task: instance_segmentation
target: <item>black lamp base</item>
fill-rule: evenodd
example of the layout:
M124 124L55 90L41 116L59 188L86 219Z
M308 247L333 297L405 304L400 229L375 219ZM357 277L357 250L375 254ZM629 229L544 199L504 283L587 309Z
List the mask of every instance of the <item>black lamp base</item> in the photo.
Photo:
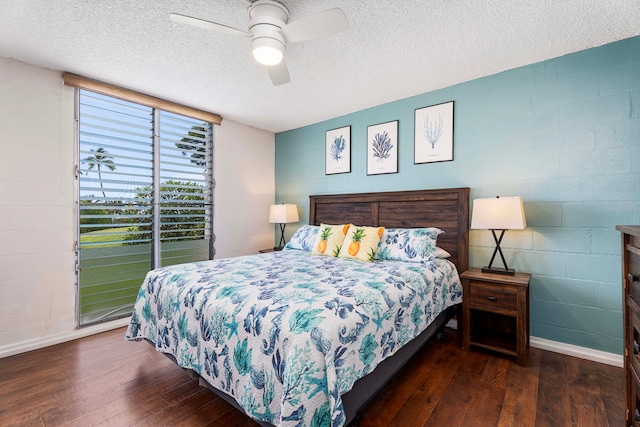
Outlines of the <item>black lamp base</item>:
M278 225L280 225L281 237L278 246L274 247L274 251L282 250L285 244L284 231L285 231L286 223L282 223Z
M506 230L502 230L499 239L496 234L496 230L493 229L491 230L496 246L492 255L489 265L482 268L481 271L485 273L490 273L508 275L514 275L515 273L514 269L509 269L501 249L500 244L504 235ZM499 254L505 268L496 267L492 267L495 258L497 253Z
M515 275L515 270L513 269L509 269L493 267L484 267L480 270L485 273L490 273L508 275Z

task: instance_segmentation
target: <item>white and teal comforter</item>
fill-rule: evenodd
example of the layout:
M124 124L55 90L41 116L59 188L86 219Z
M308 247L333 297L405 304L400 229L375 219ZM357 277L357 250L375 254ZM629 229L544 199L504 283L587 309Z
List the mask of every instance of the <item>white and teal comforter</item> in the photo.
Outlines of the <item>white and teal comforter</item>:
M149 271L139 292L133 315L126 334L128 340L149 339L160 352L172 354L180 366L194 370L213 386L232 396L252 418L281 426L343 426L345 417L340 396L350 390L356 380L371 372L378 364L420 333L443 309L462 301L462 289L457 272L450 262L438 259L428 264L388 261L368 263L347 259L311 255L305 251L290 250L274 253L186 264Z

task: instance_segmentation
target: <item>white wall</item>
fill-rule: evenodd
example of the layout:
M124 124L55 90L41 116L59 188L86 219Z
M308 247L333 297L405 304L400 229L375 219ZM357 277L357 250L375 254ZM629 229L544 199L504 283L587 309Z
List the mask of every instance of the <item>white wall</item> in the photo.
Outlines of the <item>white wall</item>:
M0 349L19 342L63 334L72 331L75 325L74 224L74 125L73 121L74 91L62 85L61 74L0 58L0 164Z
M73 247L75 224L75 186L73 170L76 154L74 138L74 90L63 85L61 72L47 70L0 57L0 358L127 324L122 320L103 325L76 330L75 307L76 296ZM224 120L215 132L215 225L217 258L256 253L258 249L273 245L275 228L267 222L269 205L274 202L274 134Z
M214 175L216 182L214 197L214 230L216 237L216 258L222 258L257 253L258 249L274 247L274 225L268 223L269 207L275 200L275 178L274 174L275 156L275 138L273 133L257 129L228 120L223 120L222 125L215 130L214 141L215 168Z

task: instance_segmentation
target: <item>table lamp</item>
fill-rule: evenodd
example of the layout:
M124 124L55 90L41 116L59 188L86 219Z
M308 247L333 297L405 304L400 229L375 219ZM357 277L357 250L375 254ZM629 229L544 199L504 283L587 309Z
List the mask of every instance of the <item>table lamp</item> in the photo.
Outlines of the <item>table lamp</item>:
M493 198L482 198L474 200L471 223L471 229L488 229L492 231L493 236L496 246L488 266L482 268L483 272L514 275L516 271L509 269L500 246L501 242L506 230L511 229L525 229L526 223L522 199L521 197L498 197ZM505 268L492 267L495 257L498 252ZM496 231L501 231L500 236L496 236Z
M285 228L287 223L294 223L299 221L297 206L294 204L278 204L270 206L269 223L278 223L280 226L281 236L278 247L274 247L274 250L281 250L284 246L285 242L284 235Z

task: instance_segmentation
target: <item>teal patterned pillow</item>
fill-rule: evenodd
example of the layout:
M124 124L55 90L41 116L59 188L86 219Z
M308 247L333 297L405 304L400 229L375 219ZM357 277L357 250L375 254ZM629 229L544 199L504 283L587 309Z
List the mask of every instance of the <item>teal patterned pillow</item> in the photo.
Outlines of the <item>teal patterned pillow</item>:
M379 244L376 258L380 260L394 260L414 262L418 263L423 262L429 262L433 260L438 235L444 232L437 228L418 228L414 229L396 228L385 229Z
M310 252L312 248L320 226L306 225L302 225L293 235L289 242L285 245L284 250L301 250L305 251Z

